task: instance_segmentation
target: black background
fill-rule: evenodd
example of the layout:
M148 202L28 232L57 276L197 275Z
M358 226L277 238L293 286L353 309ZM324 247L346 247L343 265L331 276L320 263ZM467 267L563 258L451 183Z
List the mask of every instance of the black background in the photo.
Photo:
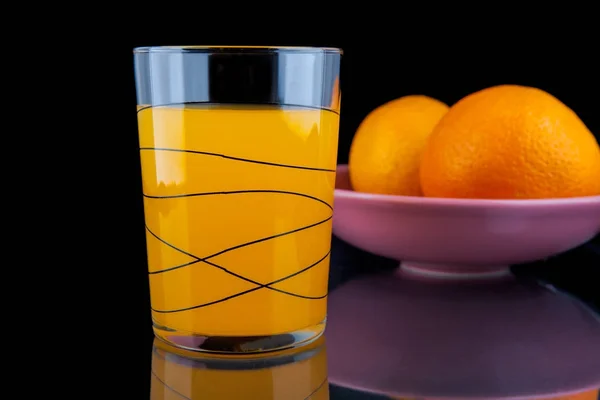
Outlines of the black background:
M118 326L118 332L103 340L120 345L124 337L136 337L127 350L127 357L139 360L140 382L149 382L148 364L152 339L143 216L132 49L136 46L209 44L230 45L290 45L343 47L341 82L342 99L339 156L338 161L345 164L353 134L361 121L371 110L387 101L407 94L424 94L438 99L450 105L469 93L492 85L510 83L539 87L558 97L578 114L597 137L600 132L600 103L597 96L600 91L600 74L593 49L595 45L587 34L560 41L539 32L526 37L517 35L508 39L505 35L482 38L474 32L463 39L448 39L438 32L433 40L424 39L428 32L413 32L419 39L393 38L385 42L360 35L360 31L339 35L333 30L302 41L302 33L288 34L291 40L272 34L261 36L237 35L237 40L225 40L224 34L217 32L188 33L179 36L158 32L132 34L118 41L104 70L113 74L106 88L118 106L108 118L118 118L118 128L109 132L121 144L110 156L110 165L106 167L107 180L120 194L118 199L105 202L106 216L99 224L118 227L110 244L106 243L96 255L119 268L119 279L101 276L93 278L106 283L103 296L107 297L96 322L109 317L111 326ZM600 263L599 238L587 245L554 259L522 267L523 273L534 274L593 302L600 285L593 280L593 271ZM365 266L344 264L331 271L336 284L366 270ZM122 365L115 374L115 384L132 384L132 366ZM358 257L342 257L345 261L365 258L363 253L345 249ZM387 265L385 260L377 260L378 265Z

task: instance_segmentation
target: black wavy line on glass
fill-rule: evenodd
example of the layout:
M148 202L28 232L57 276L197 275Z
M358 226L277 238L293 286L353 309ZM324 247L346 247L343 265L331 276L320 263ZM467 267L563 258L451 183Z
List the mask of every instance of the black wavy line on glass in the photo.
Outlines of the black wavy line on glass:
M328 382L328 376L326 376L324 380L303 400L308 400L318 392L319 392L324 385Z
M173 199L178 198L193 197L215 195L247 194L260 193L266 193L281 194L297 196L307 198L318 202L328 207L333 212L333 208L330 204L323 200L313 196L301 193L288 191L276 190L267 190L257 189L255 190L244 190L230 191L208 192L202 192L186 194L166 195L153 195L143 194L144 197L152 199Z
M215 157L219 157L230 160L257 164L271 166L296 169L326 172L334 173L336 169L329 169L283 164L276 163L258 160L249 159L225 155L225 154L191 150L183 149L162 148L148 147L140 147L139 151L165 151L187 153L196 154Z
M212 254L205 257L198 257L167 242L151 231L147 225L145 226L149 233L164 244L181 253L194 259L195 260L186 263L160 270L150 271L148 275L154 275L168 272L192 265L201 262L205 262L209 264L207 260L234 250L252 245L302 231L322 224L332 219L333 215L330 216L316 223L291 230L270 236L233 246ZM233 274L233 273L219 266L227 273Z
M329 250L322 258L310 265L294 273L274 281L264 284L248 280L253 283L258 285L257 287L244 291L213 301L197 305L179 309L167 310L158 310L151 308L153 312L162 313L173 313L187 311L205 307L220 303L264 288L295 297L310 300L317 300L326 298L327 294L320 296L306 296L286 291L271 287L271 286L284 281L301 274L309 270L323 262L330 254L332 250ZM209 265L221 268L223 268L211 263Z
M292 108L307 109L332 112L340 117L340 112L337 111L330 108L307 105L293 104L270 102L253 103L225 102L219 102L219 103L203 101L187 101L189 102L169 103L150 105L146 105L137 109L136 114L147 109L161 107L169 107L187 105L204 105L225 106L223 105L239 106L243 105L248 106L277 106L283 108L288 107Z
M182 394L172 387L170 386L166 383L152 370L151 373L162 385L175 394L179 396L184 399L189 400L193 400L188 397Z
M225 249L204 258L200 258L169 243L157 235L145 224L146 230L159 241L177 251L195 259L183 264L161 270L148 272L152 275L164 273L192 265L201 262L219 269L228 274L242 280L253 284L257 287L220 299L211 302L179 309L169 310L157 310L152 307L152 311L159 313L173 313L187 311L220 303L264 288L299 298L315 300L327 298L327 294L320 296L305 296L271 287L271 286L296 276L312 268L317 265L330 255L330 250L321 259L307 267L288 276L266 284L262 284L227 269L208 260L224 253L255 244L305 230L322 224L332 219L333 215L333 207L325 201L313 196L295 192L275 190L240 190L236 191L206 192L187 194L156 196L144 194L144 197L152 199L166 199L213 195L260 193L274 193L299 196L313 200L325 205L332 211L331 215L325 219L313 224L305 226L289 231L241 244ZM271 163L228 156L220 154L180 149L154 148L140 148L140 151L144 150L184 152L203 155L216 156L237 161L257 163L273 166L314 170L325 172L335 172L335 170L329 170L314 168Z
M198 257L164 240L157 235L145 224L147 231L159 241L177 251L195 260L173 267L161 270L149 272L150 275L168 272L202 262L206 264L219 269L228 274L257 286L257 287L223 298L203 304L172 310L158 310L151 307L152 311L159 313L171 313L187 311L220 303L255 291L264 288L284 294L309 300L315 300L327 298L327 294L320 296L305 296L271 287L270 286L295 276L317 265L325 259L330 253L330 251L322 258L315 263L291 275L269 283L263 284L233 272L217 264L213 263L207 260L223 254L244 247L302 231L322 224L332 219L333 213L330 216L316 223L305 226L289 231L237 245L223 250L203 258ZM333 211L333 208L326 202L317 198L299 193L289 192L284 192L284 194L290 194L310 198L325 205ZM231 194L244 193L244 191L236 191L232 192L215 192L190 194L198 196L212 194ZM190 195L182 194L177 197L185 197ZM272 192L258 190L256 192ZM274 191L276 194L280 191Z

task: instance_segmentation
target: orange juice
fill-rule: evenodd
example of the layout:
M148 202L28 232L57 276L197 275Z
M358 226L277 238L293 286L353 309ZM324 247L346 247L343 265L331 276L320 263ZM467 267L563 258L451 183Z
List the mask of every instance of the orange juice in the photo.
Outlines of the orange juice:
M289 333L318 325L325 320L339 115L329 110L284 107L182 105L138 109L138 117L143 183L148 262L153 323L164 329L187 334L206 336L259 336Z

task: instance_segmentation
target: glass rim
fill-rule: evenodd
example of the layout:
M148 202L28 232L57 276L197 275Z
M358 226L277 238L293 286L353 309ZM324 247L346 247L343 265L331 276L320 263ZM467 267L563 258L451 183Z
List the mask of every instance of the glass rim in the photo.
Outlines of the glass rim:
M215 53L260 54L278 53L305 54L336 54L343 55L343 51L341 48L331 47L295 46L246 46L224 45L182 45L180 46L142 46L133 48L133 54L140 54L156 53L179 54L193 53L208 54Z

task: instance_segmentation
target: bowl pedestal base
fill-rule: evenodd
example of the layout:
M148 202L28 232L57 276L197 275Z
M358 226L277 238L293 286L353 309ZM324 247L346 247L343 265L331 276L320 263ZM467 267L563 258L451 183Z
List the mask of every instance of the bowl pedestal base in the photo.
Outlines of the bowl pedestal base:
M510 266L506 265L482 266L466 266L447 264L425 263L402 261L396 273L397 276L402 278L415 279L430 281L440 280L449 282L466 281L486 281L498 279L506 279L511 277Z

